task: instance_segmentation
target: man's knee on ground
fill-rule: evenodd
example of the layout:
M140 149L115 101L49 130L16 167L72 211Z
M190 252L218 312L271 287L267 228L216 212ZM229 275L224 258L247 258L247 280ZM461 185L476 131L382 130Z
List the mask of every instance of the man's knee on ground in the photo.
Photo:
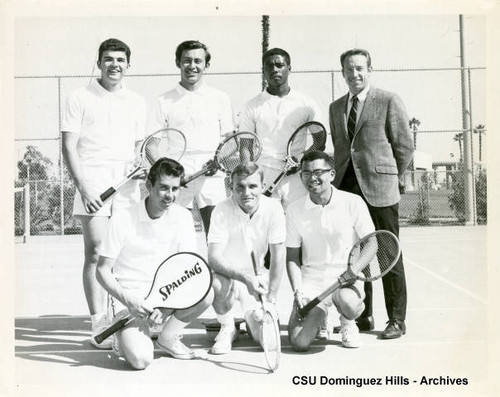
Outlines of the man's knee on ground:
M213 304L215 311L219 314L224 314L228 312L233 306L235 301L233 290L233 281L230 279L220 274L215 273L213 279L212 287L213 293Z
M289 330L289 340L291 344L293 349L298 352L304 352L309 350L311 342L312 342L308 336L304 334L305 333L300 331L302 330L296 328L296 329Z
M153 360L154 356L153 351L149 352L141 352L128 349L124 352L125 357L130 366L134 369L138 370L142 370L148 367Z

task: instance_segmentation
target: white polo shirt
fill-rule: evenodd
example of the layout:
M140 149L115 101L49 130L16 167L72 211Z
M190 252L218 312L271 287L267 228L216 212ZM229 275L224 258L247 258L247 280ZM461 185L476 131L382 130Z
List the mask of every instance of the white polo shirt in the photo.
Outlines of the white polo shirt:
M231 104L229 97L226 93L202 83L195 91L187 90L179 84L173 89L160 96L152 112L148 125L148 130L152 132L165 127L175 128L179 130L185 135L187 143L186 153L181 161L188 175L199 170L204 163L212 158L222 136L234 130L233 116Z
M303 124L310 121L322 121L321 113L317 103L311 98L292 89L284 98L270 94L265 90L246 103L239 115L237 130L256 133L261 140L263 151L258 163L280 171L284 165L283 160L287 153L287 143L294 131Z
M151 219L146 211L145 199L134 206L116 211L110 219L108 230L100 249L100 256L116 259L113 269L113 274L123 288L135 290L146 296L150 289L154 275L159 265L172 254L183 251L197 252L197 245L195 231L191 214L188 210L176 204L172 205L160 218Z
M333 188L331 201L325 206L314 204L308 195L294 202L288 207L286 216L287 224L287 232L286 247L302 247L302 284L304 289L312 293L319 293L334 282L347 268L348 255L353 245L361 238L375 230L367 206L359 196Z
M211 223L208 236L208 243L219 243L224 245L224 255L233 266L248 274L254 274L250 251L254 251L258 261L262 266L265 255L268 249L268 244L275 244L284 243L286 238L286 229L284 212L278 201L261 195L258 209L251 217L242 210L231 196L216 205L211 217Z
M110 163L122 163L133 162L135 158L134 150L136 141L144 139L147 114L147 107L144 98L138 94L126 88L124 83L119 91L111 92L102 87L97 80L92 80L90 85L76 90L68 97L62 116L62 122L61 131L73 133L78 135L77 151L83 167L92 166L105 166Z

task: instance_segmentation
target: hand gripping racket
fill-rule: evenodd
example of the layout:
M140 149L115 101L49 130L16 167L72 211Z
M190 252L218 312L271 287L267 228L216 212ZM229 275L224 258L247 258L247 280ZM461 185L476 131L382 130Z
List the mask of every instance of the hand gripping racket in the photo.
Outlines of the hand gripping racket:
M263 315L259 338L263 349L268 366L271 372L275 372L279 366L281 350L281 343L279 325L277 314L275 310L271 310L265 303L261 295L259 295L262 307ZM251 256L254 272L256 276L260 275L259 266L257 263L254 252L252 250Z
M259 158L262 151L261 142L257 135L249 132L237 132L225 138L218 146L213 159L209 160L200 170L191 175L184 178L183 185L185 185L197 178L210 172L214 173L219 170L230 174L237 166L244 161L255 161Z
M301 159L306 153L318 150L323 151L325 148L327 133L325 128L320 122L311 121L302 125L293 133L288 142L287 149L287 154L284 160L285 161L285 165L282 171L266 191L263 195L270 197L277 186L286 175L292 170L299 167Z
M334 284L304 306L298 310L299 318L303 318L308 314L310 310L340 287L351 285L357 280L369 282L379 279L390 271L399 259L401 254L401 250L398 238L393 233L383 230L379 230L368 235L359 240L352 248L349 254L348 261L348 268L338 279Z
M140 151L140 164L131 172L118 184L109 188L99 196L103 202L111 198L115 193L139 172L144 169L148 169L159 159L163 157L167 157L174 160L179 161L185 152L186 146L186 139L181 131L171 128L165 128L157 131L147 137L142 144Z
M203 300L210 290L212 282L212 274L205 260L197 254L189 252L181 252L172 255L160 264L155 274L151 288L145 300L152 308L183 309L191 307ZM118 321L100 334L95 337L96 342L100 343L113 334L124 327L132 321L135 317L129 316Z

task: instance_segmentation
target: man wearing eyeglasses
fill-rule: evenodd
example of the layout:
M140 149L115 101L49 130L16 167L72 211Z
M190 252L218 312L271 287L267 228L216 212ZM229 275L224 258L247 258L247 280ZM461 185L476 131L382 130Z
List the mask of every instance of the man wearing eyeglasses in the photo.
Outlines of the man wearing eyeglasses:
M294 302L288 328L290 341L295 351L304 351L308 350L328 312L329 307L335 306L340 315L342 342L344 347L354 348L360 346L359 331L354 320L364 311L364 298L363 283L359 281L350 286L343 287L337 290L328 298L313 308L305 318L299 321L297 311L333 283L347 268L347 261L350 248L361 238L375 230L367 206L359 196L336 189L331 183L335 176L333 159L326 153L319 151L307 153L301 160L300 177L309 194L290 204L286 213L287 227L287 270L294 296Z

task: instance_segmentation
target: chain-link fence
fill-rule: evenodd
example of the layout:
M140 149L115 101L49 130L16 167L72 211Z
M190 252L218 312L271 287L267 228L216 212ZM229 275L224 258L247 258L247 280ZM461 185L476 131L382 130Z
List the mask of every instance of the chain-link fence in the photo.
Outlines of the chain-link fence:
M484 120L485 68L467 68L467 80L463 81L462 68L436 69L379 70L371 76L375 85L397 92L403 97L408 109L417 150L426 153L436 152L441 161L430 161L425 171L419 170L419 164L411 164L406 176L406 191L402 196L400 211L402 225L452 225L471 221L466 218L466 176L474 178L472 223L485 223L487 219L486 192L486 171L483 161L486 144L486 126L473 124L472 109L478 120ZM75 188L63 163L60 138L61 110L70 91L89 83L90 76L18 76L16 80L16 148L17 158L15 182L15 235L58 235L80 233L80 226L71 216ZM325 114L321 122L328 126L327 111L329 103L348 92L340 70L322 70L318 71L294 71L290 78L294 88L316 99ZM261 72L237 72L233 73L216 73L207 75L208 83L229 93L236 114L247 99L255 95L261 87ZM151 106L159 94L177 83L178 75L167 74L163 75L127 75L127 85L144 96ZM468 137L469 149L472 153L472 169L464 170L464 137ZM460 92L469 88L469 111L463 113ZM435 80L453 87L452 91L443 90L441 86L427 83ZM464 130L461 116L468 113L470 129ZM440 103L439 113L442 117L435 117L434 103ZM419 91L419 95L408 95L409 90ZM330 139L327 151L333 150ZM425 128L419 131L420 120ZM195 218L199 227L199 218L195 212ZM459 150L456 156L451 152Z

